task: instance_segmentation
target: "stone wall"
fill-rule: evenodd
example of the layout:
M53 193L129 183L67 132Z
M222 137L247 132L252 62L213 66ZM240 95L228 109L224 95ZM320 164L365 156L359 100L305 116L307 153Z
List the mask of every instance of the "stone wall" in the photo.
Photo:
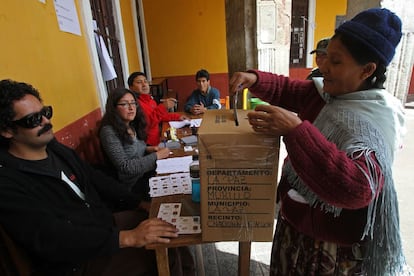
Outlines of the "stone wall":
M265 71L288 75L289 71L290 37L291 7L292 0L259 0L256 6L256 0L242 0L238 1L226 0L226 17L229 75L231 76L235 71L244 70L252 68L258 68ZM386 88L391 93L405 103L409 89L413 67L414 59L414 17L414 1L394 0L348 0L346 18L350 19L362 10L375 7L385 7L395 12L402 19L403 25L403 37L400 44L397 49L396 54L394 59L388 67ZM260 4L267 5L276 9L275 14L267 13L266 15L274 17L275 25L273 28L267 28L266 31L271 30L275 32L274 41L265 43L260 46L260 19L255 20Z

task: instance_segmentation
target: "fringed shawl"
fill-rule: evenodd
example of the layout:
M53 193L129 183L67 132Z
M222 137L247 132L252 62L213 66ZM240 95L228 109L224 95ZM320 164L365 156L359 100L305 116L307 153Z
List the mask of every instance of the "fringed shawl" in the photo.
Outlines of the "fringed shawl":
M368 240L368 248L364 261L364 266L368 275L401 275L405 264L400 237L398 203L392 175L392 166L396 149L400 146L404 127L403 110L398 100L384 90L376 89L356 92L334 97L322 92L322 86L320 81L314 79L316 86L327 103L316 118L314 124L328 140L336 144L339 150L345 151L350 159L357 159L363 154L366 160L368 171L364 173L369 182L372 193L372 200L367 209L367 219L365 228L360 240ZM307 200L312 207L318 207L339 217L342 209L322 201L299 177L288 160L284 166L283 171L292 187ZM378 179L372 155L373 151L380 165L383 179ZM378 192L382 180L384 184L382 190Z

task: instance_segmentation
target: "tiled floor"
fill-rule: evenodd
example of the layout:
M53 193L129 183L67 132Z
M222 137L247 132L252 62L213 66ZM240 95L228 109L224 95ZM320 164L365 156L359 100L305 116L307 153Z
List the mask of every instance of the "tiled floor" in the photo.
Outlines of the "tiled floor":
M405 144L404 148L397 155L395 165L395 176L394 176L400 204L400 214L401 230L404 249L408 265L414 268L414 221L411 210L414 210L414 164L413 160L414 152L414 102L406 105L407 123L407 134L404 140ZM219 243L203 244L202 248L205 276L232 276L237 275L238 267L238 242L221 242ZM270 262L271 242L252 242L250 270L250 275L257 276L268 275ZM281 160L286 155L283 146L281 149Z
M202 247L204 270L205 276L234 276L238 275L238 242L221 242L217 243L203 244ZM269 275L270 256L271 246L271 242L258 242L252 243L250 267L250 275L258 276L265 275Z

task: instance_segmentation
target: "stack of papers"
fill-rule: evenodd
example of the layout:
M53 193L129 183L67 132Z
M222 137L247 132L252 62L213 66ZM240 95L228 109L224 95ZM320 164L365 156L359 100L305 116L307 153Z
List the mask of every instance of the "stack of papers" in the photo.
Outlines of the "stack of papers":
M189 156L179 157L169 158L158 160L156 161L157 165L157 169L156 170L157 174L165 174L172 173L185 172L189 172L189 166L192 161L192 156L188 155Z
M157 217L174 225L175 225L178 230L178 234L190 234L201 233L200 216L180 216L181 209L182 203L161 203Z

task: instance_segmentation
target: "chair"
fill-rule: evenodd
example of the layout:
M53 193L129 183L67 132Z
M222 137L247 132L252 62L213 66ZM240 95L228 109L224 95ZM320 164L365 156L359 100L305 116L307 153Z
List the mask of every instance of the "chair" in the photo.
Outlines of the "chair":
M101 121L100 120L96 122L96 128L90 129L87 135L80 137L79 141L79 145L75 149L76 153L80 156L80 158L87 162L93 166L100 166L105 163L105 160L100 143L98 131L99 127Z
M220 98L221 109L230 109L230 101L229 96L226 96L226 98Z
M4 230L0 224L0 275L9 276L17 276L15 275L23 276L27 276L32 274L32 264L30 260L27 255L22 248L18 246Z

